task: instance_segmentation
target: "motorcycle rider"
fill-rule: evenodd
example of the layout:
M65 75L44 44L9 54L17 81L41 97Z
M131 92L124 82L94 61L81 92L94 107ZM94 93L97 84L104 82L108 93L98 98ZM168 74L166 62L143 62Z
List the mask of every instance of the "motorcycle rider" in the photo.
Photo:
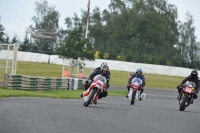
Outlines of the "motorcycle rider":
M104 62L99 66L101 67L97 67L95 70L95 71L99 71L102 70L103 67L106 66L108 67L108 73L107 73L109 78L107 80L110 80L110 74L111 76L109 68L106 62ZM110 81L108 81L108 82L109 82ZM108 85L108 87L109 87L109 86Z
M104 67L107 67L108 70L105 76L107 80L106 89L110 88L109 87L110 75L111 75L109 69L109 68L106 62L104 62L99 66L101 67L97 67L92 74L91 74L86 82L89 80L92 80L97 74L101 73L101 72ZM87 87L86 85L86 91L89 86Z
M142 68L138 68L136 71L136 73L132 74L128 82L128 83L127 87L128 91L129 94L130 86L131 82L133 78L137 77L141 79L142 81L141 89L140 96L141 96L142 92L143 94L144 88L144 87L146 84L145 78L143 74ZM139 99L141 102L142 100L142 98L140 97ZM128 94L127 94L126 98L128 98Z
M185 78L180 84L180 85L177 86L178 91L179 95L178 95L177 99L180 99L180 94L183 88L183 84L187 82L188 81L194 82L196 85L195 89L193 93L193 98L196 99L198 98L197 94L198 94L200 87L200 77L199 79L197 70L192 70L190 75L186 77ZM192 103L190 104L193 104L193 100Z
M98 98L101 99L102 97L106 97L108 93L107 91L109 87L110 74L109 67L108 68L107 63L103 62L101 65L101 67L97 67L94 71L89 77L85 83L84 88L85 91L88 89L91 84L94 77L99 74L103 75L106 79L107 80L106 87L103 91L103 92L98 95ZM83 97L83 94L81 94L81 97Z

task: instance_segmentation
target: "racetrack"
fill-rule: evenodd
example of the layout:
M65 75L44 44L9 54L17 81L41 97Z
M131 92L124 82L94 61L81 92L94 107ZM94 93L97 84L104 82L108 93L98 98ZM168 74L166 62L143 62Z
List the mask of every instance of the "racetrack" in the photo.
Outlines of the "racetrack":
M168 90L146 89L147 98L140 102L141 101L136 102L135 105L130 105L130 100L124 97L113 97L109 96L98 101L98 105L91 105L88 107L84 107L82 99L69 100L63 99L35 98L16 98L0 99L0 132L3 133L95 133L137 133L135 132L144 133L200 133L200 99L195 100L193 105L190 105L184 112L180 112L178 108L177 93L176 91Z

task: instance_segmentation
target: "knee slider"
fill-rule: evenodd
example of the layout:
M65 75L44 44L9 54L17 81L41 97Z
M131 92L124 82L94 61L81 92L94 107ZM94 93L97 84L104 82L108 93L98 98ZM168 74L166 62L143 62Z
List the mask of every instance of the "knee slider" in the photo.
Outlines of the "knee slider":
M106 97L108 94L108 92L106 91L103 92L103 97Z

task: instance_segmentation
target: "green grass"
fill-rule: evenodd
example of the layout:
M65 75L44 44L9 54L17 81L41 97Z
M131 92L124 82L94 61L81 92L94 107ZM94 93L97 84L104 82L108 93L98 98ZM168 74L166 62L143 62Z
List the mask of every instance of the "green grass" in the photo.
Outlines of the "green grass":
M52 77L56 77L61 78L62 72L62 65L49 64L45 63L24 62L18 61L17 68L17 74L20 74L29 76ZM84 91L82 90L71 91L65 90L56 90L58 91L53 90L42 92L35 92L20 90L13 90L0 88L0 98L7 97L37 97L58 98L66 98L64 99L73 98L80 98L80 94ZM146 74L145 72L146 84L146 88L154 88L171 89L175 89L175 88L180 82L183 78L183 77L166 76L164 75ZM127 78L130 73L131 72L119 71L111 71L111 80L110 82L111 86L117 86L115 85L124 86L124 88L127 84ZM123 90L109 90L109 96L124 96L128 93L126 89ZM2 82L5 69L0 69L0 82ZM89 75L91 71L91 69L85 69L85 74ZM72 67L67 67L68 71L72 71ZM74 68L72 75L76 73L76 68Z
M41 63L25 62L18 62L17 69L17 74L20 74L32 76L51 77L56 77L61 78L62 74L62 69L63 69L62 67L64 66L60 65L53 64ZM65 68L67 68L72 75L77 73L77 69L76 67L72 68L72 67L65 66ZM86 68L84 71L84 72L86 75L90 74L91 70Z
M3 82L4 78L4 76L6 69L4 68L0 68L0 82ZM6 60L2 59L0 59L0 66L6 67ZM12 61L8 61L8 67L12 67ZM8 73L11 73L11 69L7 69Z
M17 69L17 74L20 74L30 76L50 77L56 77L61 78L62 72L62 65L49 64L45 63L24 62L19 61L18 60ZM169 89L173 89L180 83L183 78L184 77L178 77L161 75L151 74L144 73L146 80L146 88L156 88ZM112 86L115 85L126 86L127 84L127 78L130 73L131 72L119 71L111 71L111 79L110 83ZM85 69L85 73L88 75L89 73L90 75L91 69ZM73 71L71 67L67 67L69 71ZM74 68L73 73L74 75L76 72L76 68ZM3 79L3 77L0 77L0 79ZM1 76L4 74L0 75Z
M52 90L41 92L36 92L20 90L13 90L0 88L0 98L17 97L40 97L55 98L72 99L82 98L80 96L80 94L84 91L82 90L75 90L71 91L65 90ZM113 90L109 90L109 94L107 95L112 96L125 96L127 93L127 91L123 90L117 91Z
M144 73L144 74L146 81L146 86L144 87L149 88L155 88L174 89L179 83L180 85L180 83L183 78L184 77L178 77L162 75L150 74ZM111 83L109 84L114 85L119 85L123 86L127 85L128 78L127 80L127 78L130 73L131 72L117 71L111 71Z
M82 91L80 90L75 91L61 90L53 90L41 92L36 92L21 90L16 90L4 89L0 88L0 98L7 97L39 97L56 98L63 98L67 99L76 98L80 98L80 95Z

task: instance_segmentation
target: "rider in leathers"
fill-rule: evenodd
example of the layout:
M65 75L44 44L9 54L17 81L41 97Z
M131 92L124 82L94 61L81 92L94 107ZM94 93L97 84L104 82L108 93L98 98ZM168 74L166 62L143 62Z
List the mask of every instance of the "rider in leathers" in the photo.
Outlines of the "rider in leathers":
M84 90L87 90L91 84L93 79L96 75L101 74L104 76L105 76L106 80L107 80L106 87L103 91L103 92L98 95L98 98L101 99L102 97L106 97L108 93L107 90L109 87L110 73L109 69L107 65L102 65L102 66L95 69L93 73L89 76L88 80L86 81L84 86ZM81 97L83 96L81 93Z
M178 95L177 99L180 99L180 93L182 92L183 84L187 82L188 81L196 82L194 83L196 84L195 91L193 93L193 98L196 99L198 98L197 94L198 94L200 87L200 77L199 79L197 70L192 70L191 75L190 75L186 77L185 78L181 83L181 84L177 86L178 91L179 95ZM192 102L191 105L193 102L192 100Z
M139 68L135 71L137 72L131 76L128 82L127 88L129 93L130 87L130 85L133 78L136 77L140 78L142 81L141 90L140 95L142 94L144 90L144 86L146 85L145 78L144 76L141 68ZM139 100L142 101L142 98L140 97ZM128 98L128 94L126 97Z

